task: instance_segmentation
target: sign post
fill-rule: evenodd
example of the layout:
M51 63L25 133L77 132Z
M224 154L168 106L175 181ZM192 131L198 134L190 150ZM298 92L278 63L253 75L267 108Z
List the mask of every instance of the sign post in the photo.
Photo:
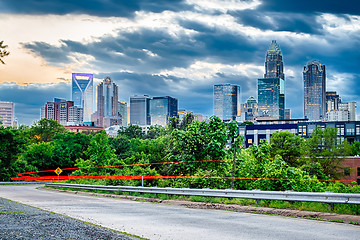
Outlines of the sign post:
M58 176L58 182L59 180L59 175L63 172L59 167L55 170L54 171Z

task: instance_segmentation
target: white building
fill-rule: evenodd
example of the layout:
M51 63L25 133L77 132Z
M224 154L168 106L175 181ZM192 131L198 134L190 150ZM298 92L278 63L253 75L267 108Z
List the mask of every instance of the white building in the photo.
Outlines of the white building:
M6 127L11 126L15 126L15 118L14 107L14 103L10 102L0 102L0 121L3 123L0 125Z

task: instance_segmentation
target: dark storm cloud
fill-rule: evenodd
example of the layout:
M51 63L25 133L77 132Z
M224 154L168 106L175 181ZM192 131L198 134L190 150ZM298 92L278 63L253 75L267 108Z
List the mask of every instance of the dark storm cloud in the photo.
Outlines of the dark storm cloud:
M280 14L277 12L267 12L256 10L246 10L233 12L232 11L231 15L237 18L239 23L247 26L251 26L262 30L285 31L300 33L319 34L321 33L323 29L322 25L318 24L316 21L317 14L305 14L297 13L289 14L291 13L284 14Z
M360 15L360 6L358 0L348 0L344 1L334 0L303 0L299 1L279 0L264 0L257 10L262 11L269 11L280 12L287 13L285 12L296 13L324 13L345 14L349 14Z
M59 65L68 63L71 55L75 53L86 54L93 56L95 58L94 63L99 67L114 67L132 71L151 72L156 72L165 69L170 69L174 67L186 67L194 61L211 57L216 61L220 61L224 63L245 62L252 62L256 48L255 43L251 41L245 36L240 34L234 35L224 31L203 26L202 31L192 37L184 35L175 37L164 31L147 29L140 29L134 32L128 33L122 33L115 37L110 36L99 38L98 41L87 43L65 40L61 41L61 46L54 46L41 42L36 42L24 44L25 47L35 54L42 57L48 62L52 64ZM186 21L181 23L185 26L191 29L199 23Z
M182 0L122 0L78 0L80 1L69 0L0 0L0 5L1 7L0 12L7 13L30 14L60 14L60 15L73 13L78 14L85 14L108 17L111 16L121 16L128 17L132 16L134 12L142 10L156 12L161 12L165 10L175 10L188 9L191 7L183 3Z
M69 83L48 84L30 84L25 86L21 86L14 83L4 83L0 85L0 101L9 101L15 103L15 115L18 119L20 124L31 125L35 121L40 119L41 106L42 107L49 101L53 101L54 97L64 98L68 100L70 99L71 88Z

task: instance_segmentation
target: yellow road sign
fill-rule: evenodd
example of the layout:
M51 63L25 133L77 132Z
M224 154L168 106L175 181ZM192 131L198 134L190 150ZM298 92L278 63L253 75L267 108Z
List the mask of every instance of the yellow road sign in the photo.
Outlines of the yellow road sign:
M53 171L58 175L59 175L63 172L62 171L59 167L55 170Z

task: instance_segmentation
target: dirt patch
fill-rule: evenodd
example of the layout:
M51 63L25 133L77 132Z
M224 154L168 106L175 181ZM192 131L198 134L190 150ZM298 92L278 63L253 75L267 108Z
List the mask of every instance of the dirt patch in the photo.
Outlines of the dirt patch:
M242 212L274 215L294 217L307 218L318 220L341 222L345 223L356 222L360 223L360 216L343 214L330 213L307 211L298 210L290 209L281 209L265 207L244 206L236 204L207 203L205 202L192 202L187 200L177 199L162 200L157 198L153 198L132 196L126 195L106 194L90 192L74 191L68 190L64 190L49 188L42 188L47 190L54 191L64 192L68 193L85 195L92 196L107 197L125 199L129 200L150 202L157 203L170 204L184 206L188 208L207 209L227 210L228 211Z

